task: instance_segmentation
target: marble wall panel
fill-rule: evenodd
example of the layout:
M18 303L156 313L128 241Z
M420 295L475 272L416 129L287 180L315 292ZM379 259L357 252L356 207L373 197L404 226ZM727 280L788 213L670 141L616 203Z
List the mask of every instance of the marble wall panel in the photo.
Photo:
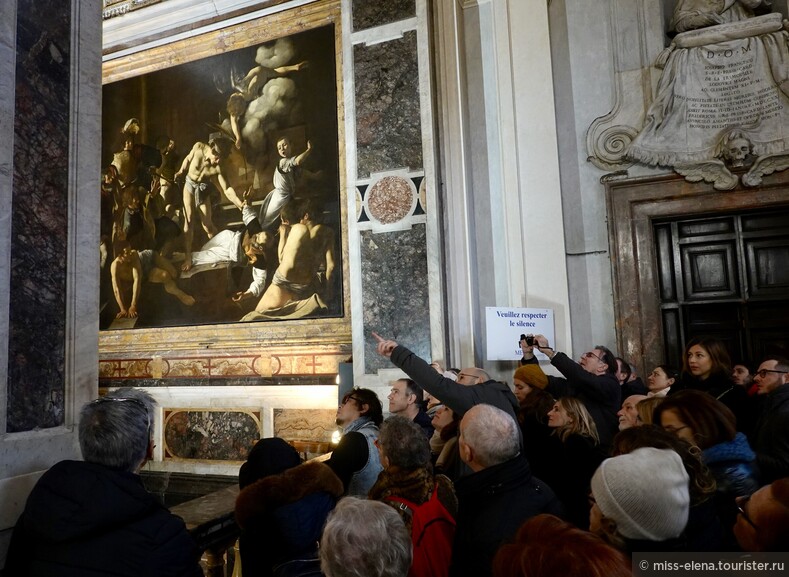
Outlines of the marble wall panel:
M423 159L421 134L416 31L408 31L400 38L373 45L354 45L355 96L357 153L357 174L360 179L368 177L371 173L406 167L415 170L423 167Z
M387 338L394 339L425 359L431 359L430 332L430 314L428 298L428 283L425 224L415 224L410 230L382 233L361 231L361 264L363 291L363 306L364 326L366 331L375 331ZM365 338L365 373L370 374L382 368L392 368L391 362L376 353L374 339Z
M218 461L244 461L251 447L261 438L261 416L259 412L240 411L192 410L167 409L164 414L164 460L180 459Z
M274 409L274 436L282 438L288 441L307 441L330 442L333 432L338 429L335 423L336 409Z
M415 0L353 0L352 11L353 29L356 31L386 24L415 16L416 9L415 4Z
M69 116L71 4L60 0L20 0L17 7L17 44L13 187L12 206L11 270L9 304L9 347L7 432L15 432L60 426L64 421L66 300L66 270L68 239Z

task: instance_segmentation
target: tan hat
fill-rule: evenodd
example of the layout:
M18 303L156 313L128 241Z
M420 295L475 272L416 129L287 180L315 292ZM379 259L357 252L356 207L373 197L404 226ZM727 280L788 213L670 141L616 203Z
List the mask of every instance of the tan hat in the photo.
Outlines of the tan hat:
M543 389L547 387L548 383L548 379L538 364L527 364L519 367L513 375L515 379L518 379L531 386Z

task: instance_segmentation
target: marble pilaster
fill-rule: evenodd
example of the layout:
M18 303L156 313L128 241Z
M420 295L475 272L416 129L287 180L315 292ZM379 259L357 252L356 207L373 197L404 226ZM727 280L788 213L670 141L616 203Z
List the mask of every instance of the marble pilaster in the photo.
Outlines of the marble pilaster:
M429 326L430 311L428 305L428 295L429 291L425 242L425 225L415 225L411 230L382 233L367 231L361 233L362 274L365 291L363 295L364 323L374 331L378 327L385 327L387 336L405 344L418 355L427 359L431 358ZM375 341L365 339L365 373L373 373L379 369L391 368L391 363L375 353Z
M99 175L97 137L99 132L101 27L100 4L97 0L49 1L11 0L0 3L0 130L7 144L0 155L0 193L8 208L0 222L0 326L0 503L0 567L5 556L5 539L23 507L29 491L46 468L62 459L80 457L74 426L80 406L97 394L97 275L98 203L95 184Z
M422 169L422 150L419 101L419 83L416 45L417 35L415 31L408 31L400 38L374 44L358 44L354 46L354 59L356 119L357 171L359 179L367 177L372 173L403 167Z
M68 207L69 135L69 100L62 97L70 89L71 57L71 10L69 4L51 0L42 3L23 0L17 7L17 52L13 189L12 206L9 318L9 351L8 396L6 431L13 432L60 426L64 421L65 381L65 315L68 236ZM38 9L51 16L43 20L37 17Z
M353 0L352 6L353 20L353 29L356 31L393 22L404 19L414 17L416 12L415 0Z
M345 11L343 20L346 61L352 64L345 68L347 134L356 136L347 146L349 185L354 186L356 193L348 212L356 215L355 221L349 222L354 350L354 384L373 388L383 396L389 380L397 370L386 360L377 356L370 332L374 331L395 338L425 358L444 358L445 348L441 253L440 209L435 168L431 74L432 57L428 50L429 34L428 2L391 2L384 8L377 3L366 3L348 0L343 3Z

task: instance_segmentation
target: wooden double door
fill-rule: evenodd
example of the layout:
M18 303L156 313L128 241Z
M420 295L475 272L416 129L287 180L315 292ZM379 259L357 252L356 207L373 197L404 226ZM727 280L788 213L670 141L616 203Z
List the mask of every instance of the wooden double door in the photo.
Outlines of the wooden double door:
M743 361L757 364L768 354L789 354L789 210L764 210L734 214L653 221L654 242L665 360L672 366L681 367L685 343L694 337L705 335L719 338L725 342L734 361Z

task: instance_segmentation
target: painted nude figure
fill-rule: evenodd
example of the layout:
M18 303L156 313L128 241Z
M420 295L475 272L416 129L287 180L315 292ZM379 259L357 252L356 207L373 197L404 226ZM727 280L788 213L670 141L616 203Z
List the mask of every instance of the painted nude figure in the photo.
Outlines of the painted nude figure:
M115 318L134 318L138 316L137 306L143 280L153 283L163 284L165 291L179 299L184 305L191 306L195 303L195 299L180 289L175 282L177 272L171 263L152 250L135 251L127 241L120 241L115 248L118 255L112 263L110 270L114 295L120 311ZM133 284L131 300L128 306L124 300L122 291L129 283Z
M314 294L319 294L326 300L330 298L335 265L334 242L334 232L330 227L317 223L315 209L301 203L292 201L282 208L281 215L280 238L278 250L280 263L273 276L271 283L256 307L256 311L263 312L281 307L291 301L307 299ZM325 267L325 280L320 277L319 270Z
M212 209L208 185L213 182L237 208L242 209L242 202L233 188L228 183L221 167L221 161L229 154L230 142L224 139L212 139L207 143L197 142L184 160L179 171L175 175L176 181L185 176L183 190L184 228L185 236L185 256L182 270L186 271L191 268L192 243L194 234L194 210L197 209L203 228L210 240L216 233L216 228L212 220Z

